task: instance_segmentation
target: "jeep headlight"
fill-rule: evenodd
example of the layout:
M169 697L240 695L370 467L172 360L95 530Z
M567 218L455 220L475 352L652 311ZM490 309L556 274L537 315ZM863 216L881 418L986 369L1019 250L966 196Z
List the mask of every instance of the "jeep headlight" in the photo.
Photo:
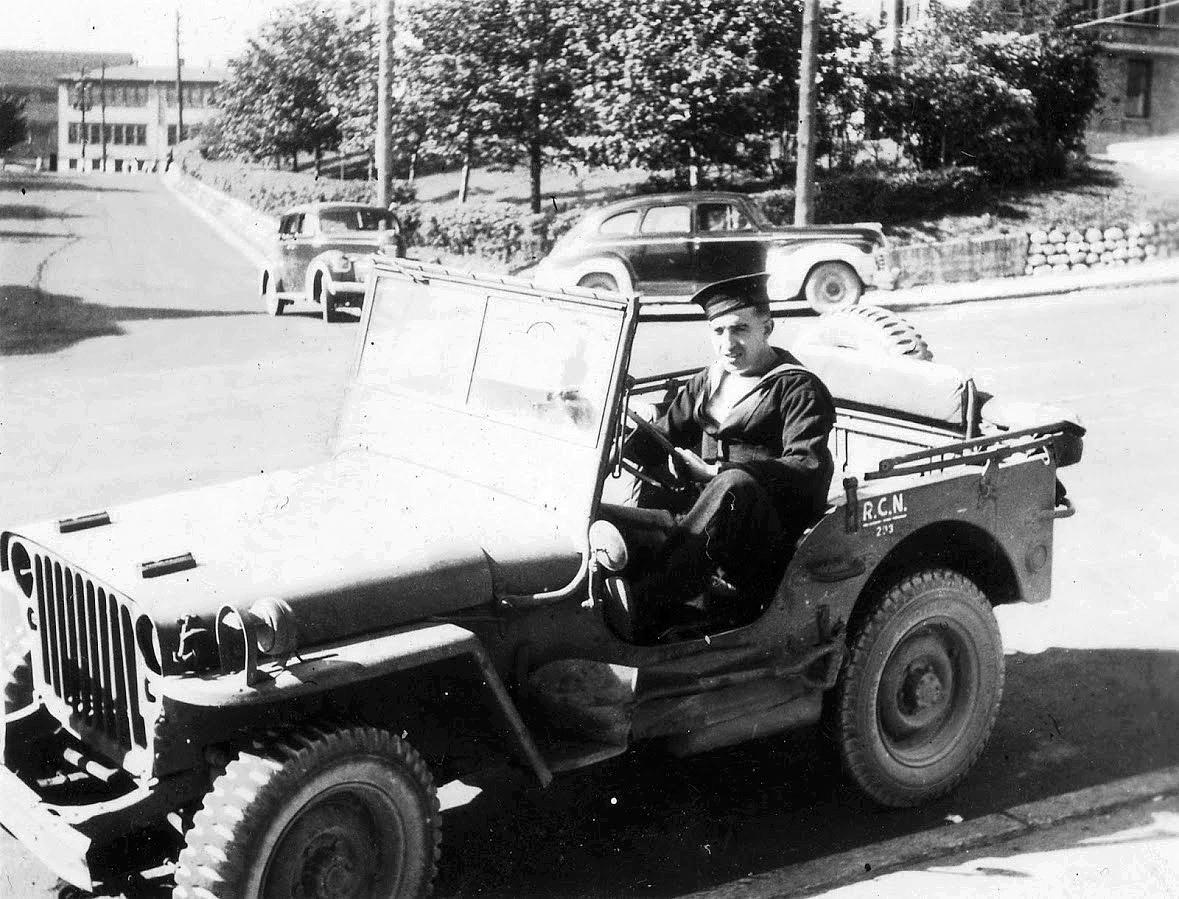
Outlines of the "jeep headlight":
M255 603L247 610L241 611L230 605L223 606L216 618L216 639L221 672L225 674L242 673L247 684L254 682L260 655L275 657L290 655L296 648L298 643L297 623L289 605L281 599L267 598Z

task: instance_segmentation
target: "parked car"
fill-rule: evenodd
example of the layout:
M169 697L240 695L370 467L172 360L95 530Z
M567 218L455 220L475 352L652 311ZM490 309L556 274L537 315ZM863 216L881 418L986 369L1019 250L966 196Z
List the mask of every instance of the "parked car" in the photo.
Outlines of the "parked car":
M823 327L795 349L832 389L840 416L831 442L841 473L825 512L783 558L784 575L773 596L755 604L689 604L658 634L637 636L625 598L643 557L635 543L652 511L626 504L621 443L636 408L664 403L689 373L627 370L640 312L635 296L533 286L378 256L333 458L319 464L0 530L0 585L19 612L1 628L27 628L32 649L7 677L0 754L0 823L59 876L82 889L119 890L122 865L175 860L175 897L425 896L435 872L442 821L434 783L500 769L511 756L541 783L643 745L679 757L813 725L828 708L834 741L851 781L883 805L908 806L943 795L967 776L996 722L1005 662L992 606L1049 598L1054 521L1073 513L1057 470L1080 459L1083 429L1055 411L1014 405L1006 417L952 367L878 351L852 349L823 338L833 318L885 310L856 306L816 320Z
M772 273L768 287L771 301L803 300L818 311L858 302L865 288L886 282L885 237L878 223L793 227L772 227L755 203L745 195L721 192L687 192L644 196L616 202L590 211L560 239L534 272L538 283L554 286L577 286L657 297L689 296L708 284L731 277L764 272Z
M378 206L353 203L317 202L291 208L281 216L276 239L261 275L260 290L266 311L272 315L281 315L290 303L305 301L318 305L325 322L336 321L338 309L347 307L360 308L374 252L404 257L404 244L399 223L392 213Z

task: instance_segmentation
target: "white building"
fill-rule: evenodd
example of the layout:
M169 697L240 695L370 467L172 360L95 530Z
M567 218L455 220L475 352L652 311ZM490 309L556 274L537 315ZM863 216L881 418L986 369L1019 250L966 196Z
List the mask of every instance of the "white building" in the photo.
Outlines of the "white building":
M174 144L194 134L213 112L218 87L227 74L224 70L184 67L181 73L183 92L183 134L177 134L180 111L177 103L176 68L128 65L61 75L58 79L58 154L60 170L102 170L104 158L106 171L140 170L162 165Z

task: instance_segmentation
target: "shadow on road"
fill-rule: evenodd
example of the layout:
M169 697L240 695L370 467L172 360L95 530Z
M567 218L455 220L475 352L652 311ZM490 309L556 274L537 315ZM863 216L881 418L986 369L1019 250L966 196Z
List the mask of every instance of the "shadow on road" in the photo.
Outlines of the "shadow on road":
M123 186L112 184L112 175L98 175L74 178L59 175L27 173L16 174L3 172L0 176L0 191L13 190L25 194L36 191L79 191L134 192L141 189L135 186ZM134 183L135 177L122 175ZM152 176L135 176L144 179Z
M1031 801L1179 763L1179 654L1149 651L1056 651L1009 657L1007 692L995 735L975 771L951 796L918 810L879 809L845 783L818 733L799 734L680 761L649 753L624 756L597 768L560 778L547 790L491 791L447 815L438 895L653 896L718 886L737 878L945 825L947 814L969 819Z
M69 239L75 236L65 233L44 232L30 231L20 231L0 230L0 240L13 240L19 242L25 242L44 239Z
M78 297L49 293L24 285L0 285L0 356L27 355L57 352L88 338L121 335L125 333L119 322L227 316L254 315L253 311L214 311L118 306L112 306L89 302Z
M76 218L83 217L74 213L58 210L48 210L41 206L33 204L5 204L0 207L0 220L36 220Z

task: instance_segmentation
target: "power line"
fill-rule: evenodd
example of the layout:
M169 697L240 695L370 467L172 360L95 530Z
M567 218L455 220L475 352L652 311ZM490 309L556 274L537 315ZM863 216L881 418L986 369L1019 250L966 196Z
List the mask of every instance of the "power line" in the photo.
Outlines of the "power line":
M1145 7L1069 26L1070 28L1077 29L1090 27L1142 15L1146 13L1161 10L1172 6L1179 5L1179 0L1166 0L1153 6ZM1146 24L1153 24L1158 27L1157 23L1142 23Z

